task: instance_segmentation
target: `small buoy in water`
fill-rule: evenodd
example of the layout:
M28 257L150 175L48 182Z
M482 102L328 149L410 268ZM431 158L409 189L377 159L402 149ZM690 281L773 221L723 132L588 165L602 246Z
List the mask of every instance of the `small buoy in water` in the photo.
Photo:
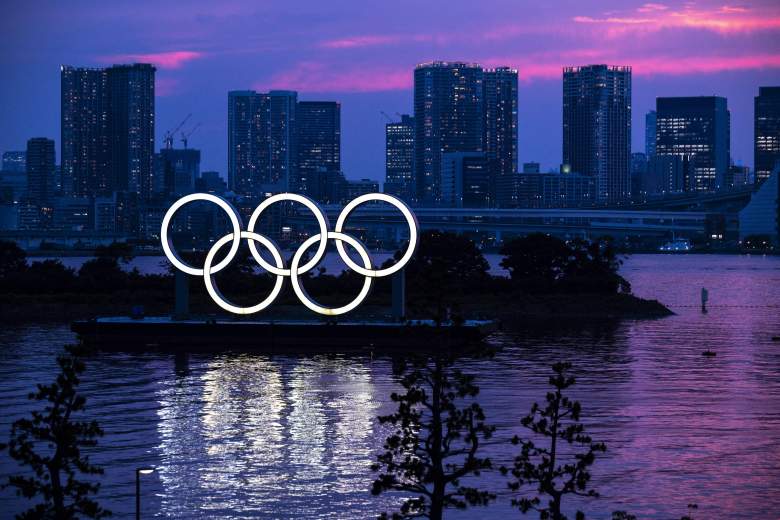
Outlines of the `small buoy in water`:
M717 355L716 352L710 350L706 350L702 352L702 355L706 357L714 357Z

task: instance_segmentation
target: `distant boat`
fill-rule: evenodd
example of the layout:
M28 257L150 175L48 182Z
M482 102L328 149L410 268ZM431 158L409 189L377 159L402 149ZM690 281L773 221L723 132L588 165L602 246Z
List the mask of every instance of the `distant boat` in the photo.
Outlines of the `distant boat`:
M708 349L702 352L702 355L706 357L714 357L718 354L717 353Z
M664 252L687 252L692 250L692 242L688 239L674 239L670 241L659 247L659 251Z

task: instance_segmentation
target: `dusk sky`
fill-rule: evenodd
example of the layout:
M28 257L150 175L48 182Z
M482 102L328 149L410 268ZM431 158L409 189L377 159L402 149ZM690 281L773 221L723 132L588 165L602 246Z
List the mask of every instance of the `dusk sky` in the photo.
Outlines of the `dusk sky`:
M539 2L513 1L451 2L338 0L299 2L208 1L186 2L4 2L0 26L0 67L0 151L24 149L28 137L44 136L56 139L59 159L60 65L97 66L139 61L157 65L157 148L164 133L192 111L190 125L201 122L189 145L203 151L201 168L226 172L227 91L233 89L298 89L300 99L336 100L342 103L342 162L346 177L384 179L384 119L379 110L392 114L412 112L412 72L416 63L434 60L474 61L487 66L510 66L519 70L519 162L538 160L544 169L557 166L561 158L561 66L600 63L633 66L633 151L644 151L644 114L654 106L656 96L719 95L727 97L732 117L732 159L752 166L753 100L760 85L780 85L780 2L770 1L727 4L720 2Z

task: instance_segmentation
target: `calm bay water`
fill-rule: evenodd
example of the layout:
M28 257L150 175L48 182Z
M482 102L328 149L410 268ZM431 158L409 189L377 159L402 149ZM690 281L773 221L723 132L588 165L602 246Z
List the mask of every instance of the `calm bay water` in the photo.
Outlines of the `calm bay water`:
M578 382L572 393L582 402L584 419L596 439L605 441L609 449L595 464L592 483L602 496L597 500L569 502L586 510L591 518L608 518L611 510L626 509L641 518L680 518L689 502L699 504L697 518L776 518L780 509L780 344L770 339L780 334L780 257L635 255L622 268L637 295L664 301L677 315L659 320L528 329L514 335L497 335L490 340L503 347L493 359L464 363L479 376L480 400L497 432L487 449L498 464L507 461L515 449L506 441L523 430L518 423L534 401L543 401L551 362L567 359L575 365ZM397 497L369 495L372 473L369 467L385 436L374 417L393 409L388 396L396 388L388 359L350 356L291 357L225 353L190 355L103 353L90 360L83 384L89 411L107 432L92 458L106 469L99 500L119 518L130 518L134 510L134 468L147 464L159 469L142 482L143 514L181 518L368 518L397 502ZM6 438L10 423L30 409L25 395L38 383L52 379L55 353L74 338L67 325L4 325L0 343L0 438ZM447 518L496 518L521 515L510 510L504 477L488 471L479 483L500 493L496 505L450 514ZM0 517L23 507L9 490L0 492ZM701 286L710 290L709 313L703 314L698 305ZM0 454L0 478L16 470L6 453ZM717 352L715 359L700 356L708 348Z

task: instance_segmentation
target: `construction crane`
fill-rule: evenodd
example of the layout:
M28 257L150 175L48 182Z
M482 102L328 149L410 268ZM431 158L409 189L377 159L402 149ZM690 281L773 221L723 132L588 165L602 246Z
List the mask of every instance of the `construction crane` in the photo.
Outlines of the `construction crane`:
M380 114L384 116L387 120L388 122L393 123L394 121L385 111L381 110L380 109Z
M170 149L173 148L174 136L176 132L180 130L189 119L193 115L190 113L172 130L167 131L164 136L164 144L166 149Z
M183 144L183 148L187 150L188 141L189 137L202 125L199 121L198 123L193 126L188 132L182 131L180 135L181 135L181 141Z

